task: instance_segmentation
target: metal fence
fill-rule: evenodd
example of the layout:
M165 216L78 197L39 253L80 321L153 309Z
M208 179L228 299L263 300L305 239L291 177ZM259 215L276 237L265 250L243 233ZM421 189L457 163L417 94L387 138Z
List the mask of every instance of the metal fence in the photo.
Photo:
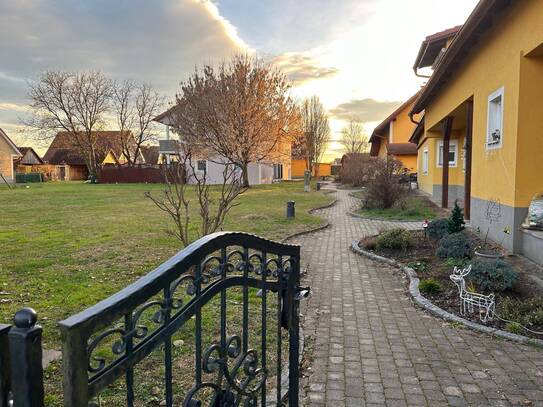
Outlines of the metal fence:
M288 406L298 406L299 376L299 301L308 294L308 288L300 287L300 247L271 241L253 235L237 232L219 232L199 239L151 272L109 298L59 323L62 337L63 357L62 377L65 406L80 407L100 404L100 394L114 382L123 381L124 398L127 406L133 406L137 399L134 378L134 368L160 346L164 404L190 406L248 406L283 405L288 398ZM36 312L24 308L15 315L14 326L0 325L0 407L42 407L44 396L41 338L42 328L36 324ZM193 330L194 346L193 368L186 370L193 384L183 395L176 394L172 382L172 336L189 322ZM217 324L219 334L215 342L206 345L202 339L202 307L215 299L219 305ZM250 308L255 299L249 297L258 289L260 343L256 348L250 340L249 316ZM239 322L234 329L229 324L229 289L240 290L242 297ZM276 307L273 315L276 319L275 331L268 332L269 305L272 300ZM275 364L269 367L267 353L274 351ZM151 318L143 317L151 310ZM268 342L273 337L273 348Z

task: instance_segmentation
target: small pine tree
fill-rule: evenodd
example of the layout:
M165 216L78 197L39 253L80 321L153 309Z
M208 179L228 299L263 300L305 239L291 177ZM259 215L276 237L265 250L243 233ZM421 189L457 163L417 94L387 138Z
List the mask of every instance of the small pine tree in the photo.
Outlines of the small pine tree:
M460 232L465 229L465 224L463 212L456 201L453 209L451 215L448 220L448 227L449 233L455 233Z

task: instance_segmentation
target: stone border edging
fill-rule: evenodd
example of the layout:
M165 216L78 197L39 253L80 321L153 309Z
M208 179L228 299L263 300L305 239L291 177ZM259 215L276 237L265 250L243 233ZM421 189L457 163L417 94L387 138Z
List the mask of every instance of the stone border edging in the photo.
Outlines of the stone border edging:
M286 242L289 240L299 236L319 231L329 227L331 224L328 220L324 224L308 229L296 232L289 235L282 239L281 242ZM307 213L311 214L316 211L328 208L334 206L338 202L337 198L331 202L327 204L320 207L313 208L308 210ZM332 190L324 193L329 194L336 192Z
M357 240L354 240L351 245L351 250L358 254L371 259L388 264L401 270L409 277L409 292L415 303L432 314L447 321L456 322L468 327L476 331L489 334L501 338L506 339L525 344L529 344L543 348L543 340L516 334L493 328L467 320L449 312L435 305L421 294L418 287L420 281L414 269L410 268L395 260L377 255L368 251L361 249Z

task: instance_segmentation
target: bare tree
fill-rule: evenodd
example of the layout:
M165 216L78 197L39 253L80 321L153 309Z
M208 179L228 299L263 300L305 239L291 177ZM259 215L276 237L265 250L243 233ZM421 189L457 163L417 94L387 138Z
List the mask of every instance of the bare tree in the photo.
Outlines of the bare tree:
M42 74L38 81L29 85L29 96L34 115L26 124L34 128L44 137L52 137L51 132L66 131L72 135L74 146L79 149L83 156L90 174L95 176L97 172L96 149L96 137L94 132L102 125L109 106L112 85L110 80L100 72L73 73L56 71L49 71Z
M196 170L192 153L186 149L179 152L180 161L164 167L165 187L160 196L153 196L149 191L145 194L161 210L168 214L176 227L168 232L179 239L184 246L196 239L219 230L231 209L238 204L234 200L247 189L241 183L240 173L232 163L225 163L223 171L223 182L217 189L212 190L207 182L207 175L205 171L201 174ZM194 234L194 229L190 213L194 211L191 207L192 200L190 196L193 189L195 193L195 197L199 218L199 226Z
M341 142L344 147L346 153L359 153L367 151L369 144L369 140L367 136L361 123L351 118L349 122L341 131L342 137Z
M318 164L321 160L327 145L330 139L330 128L327 113L318 96L315 95L304 100L301 107L302 127L305 139L305 157L307 170L311 172L315 172L315 176L318 176Z
M288 139L288 134L296 118L296 109L288 94L289 86L282 73L251 57L239 55L227 63L223 63L216 69L206 64L202 71L196 71L189 79L181 85L182 92L177 96L177 106L172 113L171 121L173 126L183 137L184 141L204 152L211 161L216 157L223 157L241 169L243 187L249 187L248 164L271 158L280 149L279 145Z
M122 150L127 160L128 165L133 165L137 163L140 155L142 145L156 138L156 125L153 119L159 114L162 107L163 98L148 84L136 84L132 81L128 80L121 83L116 83L113 89L112 105L121 137Z

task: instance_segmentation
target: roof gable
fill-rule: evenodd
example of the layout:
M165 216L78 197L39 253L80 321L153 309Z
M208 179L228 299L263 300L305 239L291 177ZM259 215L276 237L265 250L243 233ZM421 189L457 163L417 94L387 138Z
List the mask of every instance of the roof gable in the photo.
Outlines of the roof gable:
M375 128L371 136L369 141L372 142L376 141L383 131L387 129L390 122L396 119L401 113L405 111L406 116L409 113L411 104L415 101L420 91L411 96L407 101L403 103L385 119Z
M12 154L19 156L23 155L20 152L17 147L13 142L1 128L0 129L0 138L3 138L6 142L9 147L12 151Z
M413 68L415 70L433 65L442 50L451 39L455 37L460 30L462 26L459 25L437 33L427 36L420 46Z
M63 131L56 135L44 156L43 160L51 164L86 165L85 158L71 133ZM97 131L92 133L95 138L96 159L98 163L102 163L110 151L111 151L115 157L119 157L122 152L122 138L127 138L129 144L134 144L135 140L131 132L109 131Z
M503 10L515 2L508 0L481 0L470 15L467 20L458 33L441 60L437 65L435 70L427 83L420 93L410 113L419 113L424 110L429 103L449 80L454 76L454 72L459 68L481 39L481 38L496 22L498 15L503 16Z
M43 164L42 160L35 150L31 147L17 147L18 149L21 153L20 163L23 164Z

